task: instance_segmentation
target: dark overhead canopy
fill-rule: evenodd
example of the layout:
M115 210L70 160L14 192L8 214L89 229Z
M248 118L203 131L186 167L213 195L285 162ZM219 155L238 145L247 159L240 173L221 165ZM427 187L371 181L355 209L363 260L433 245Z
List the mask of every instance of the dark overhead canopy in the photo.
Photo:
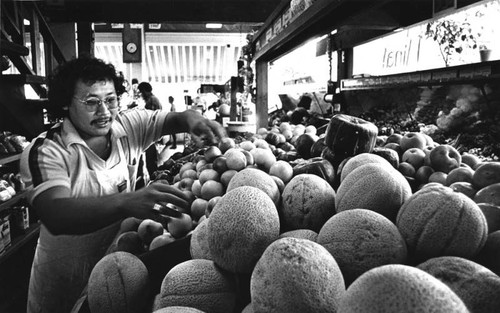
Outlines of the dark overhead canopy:
M263 23L282 0L43 0L40 5L43 15L51 22L86 22L131 23L175 23L179 22L188 23L220 22L235 23Z

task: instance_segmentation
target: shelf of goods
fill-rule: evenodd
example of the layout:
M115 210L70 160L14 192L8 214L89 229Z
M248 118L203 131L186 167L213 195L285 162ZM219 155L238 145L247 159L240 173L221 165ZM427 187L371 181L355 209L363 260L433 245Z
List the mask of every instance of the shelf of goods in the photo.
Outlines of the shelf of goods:
M340 87L342 91L375 89L399 87L453 84L467 83L468 84L475 83L479 84L497 80L500 81L500 61L490 61L465 65L449 67L431 70L382 76L364 77L341 80Z
M17 251L30 240L39 235L40 225L37 221L36 223L31 223L28 228L13 234L11 231L13 225L1 223L0 233L5 230L5 235L11 237L10 244L0 252L0 265ZM27 189L16 194L10 199L0 203L0 213L2 216L9 215L8 211L14 206L23 200L26 194ZM21 154L14 154L11 155L0 157L0 166L19 161Z

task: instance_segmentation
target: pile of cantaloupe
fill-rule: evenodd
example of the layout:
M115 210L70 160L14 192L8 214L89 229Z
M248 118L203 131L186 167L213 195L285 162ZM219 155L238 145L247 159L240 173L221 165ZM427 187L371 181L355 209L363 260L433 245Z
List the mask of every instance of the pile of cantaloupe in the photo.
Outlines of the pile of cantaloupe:
M138 283L148 281L134 254L114 251L94 268L93 278L89 283L89 302L91 309L104 305L106 312L132 312L125 304L134 301L143 303L141 312L438 312L500 312L500 187L500 163L477 160L461 154L453 160L428 157L433 153L454 152L449 146L436 144L415 168L415 173L424 165L441 174L425 181L405 171L405 162L418 160L400 153L395 164L394 154L377 151L350 156L338 169L339 186L335 188L320 176L313 174L293 175L293 166L288 162L278 159L262 130L260 136L237 144L228 138L217 147L208 147L203 156L183 166L174 184L192 195L191 210L182 212L192 219L190 252L192 259L178 264L166 274L154 300L137 292ZM470 183L476 190L473 196L465 189L452 186L456 182ZM453 174L454 169L466 168L472 175ZM282 134L287 142L295 136L291 130ZM121 279L105 279L103 273L109 273ZM475 160L478 164L467 167L469 160ZM119 308L112 303L123 303Z

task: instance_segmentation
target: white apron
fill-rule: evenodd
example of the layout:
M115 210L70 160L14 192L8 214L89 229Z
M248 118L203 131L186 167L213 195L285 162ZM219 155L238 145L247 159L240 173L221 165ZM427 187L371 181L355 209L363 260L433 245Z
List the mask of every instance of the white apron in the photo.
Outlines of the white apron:
M53 313L62 312L67 313L71 310L87 283L91 272L96 263L105 255L106 251L117 234L120 225L120 221L103 229L84 235L61 235L55 236L42 224L38 243L31 272L28 299L28 313L42 312ZM127 192L132 190L130 179L131 175L136 173L136 166L128 165L120 139L116 141L120 160L115 166L110 169L97 171L90 171L82 177L82 186L77 186L72 191L72 196L76 194L81 197L114 194L120 191ZM98 180L98 184L94 184L93 189L88 189L88 183L85 188L81 187L87 182ZM95 175L92 177L85 179L85 175Z

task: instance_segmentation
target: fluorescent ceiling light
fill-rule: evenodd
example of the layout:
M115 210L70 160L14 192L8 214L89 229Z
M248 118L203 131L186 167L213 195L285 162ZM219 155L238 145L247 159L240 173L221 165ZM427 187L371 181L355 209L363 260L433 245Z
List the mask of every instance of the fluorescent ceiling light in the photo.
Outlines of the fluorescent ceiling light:
M222 24L220 23L207 23L206 26L206 28L217 29L222 28Z

